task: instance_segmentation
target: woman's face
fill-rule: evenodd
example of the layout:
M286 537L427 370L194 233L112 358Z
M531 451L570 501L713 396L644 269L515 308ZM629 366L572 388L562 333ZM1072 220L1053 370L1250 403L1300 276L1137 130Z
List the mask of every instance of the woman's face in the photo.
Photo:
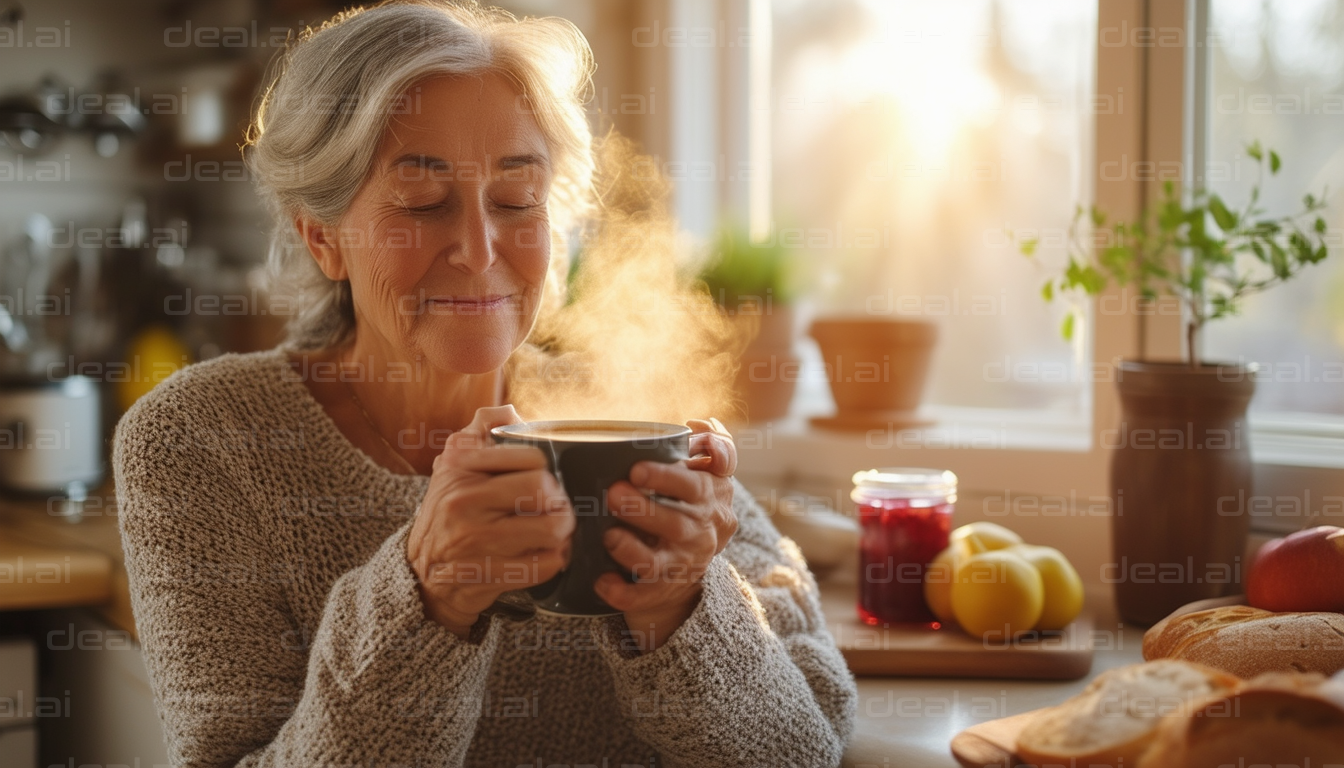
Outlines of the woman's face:
M528 335L536 316L551 254L546 200L551 179L550 157L542 133L513 86L503 76L488 74L482 76L436 77L411 88L401 103L402 114L393 115L378 147L370 174L340 224L341 241L336 246L351 285L359 334L373 333L406 358L422 357L437 368L463 373L483 373L499 368Z

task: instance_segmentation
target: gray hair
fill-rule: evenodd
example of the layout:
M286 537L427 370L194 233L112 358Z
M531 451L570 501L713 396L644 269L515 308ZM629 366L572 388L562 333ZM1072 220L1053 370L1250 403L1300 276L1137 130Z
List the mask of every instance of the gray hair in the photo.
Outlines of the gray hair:
M554 174L548 203L554 243L546 306L559 304L566 268L564 234L591 206L594 165L592 134L584 109L591 92L592 54L587 42L573 24L560 18L517 18L502 9L482 7L473 1L403 0L341 13L316 30L308 30L273 63L273 74L247 134L247 164L276 223L267 262L270 290L293 301L294 311L287 328L286 347L311 350L337 346L348 340L356 324L349 282L331 280L322 273L295 230L292 219L301 213L329 226L339 222L365 180L389 117L408 106L404 95L415 82L434 75L503 74L519 87L547 142Z

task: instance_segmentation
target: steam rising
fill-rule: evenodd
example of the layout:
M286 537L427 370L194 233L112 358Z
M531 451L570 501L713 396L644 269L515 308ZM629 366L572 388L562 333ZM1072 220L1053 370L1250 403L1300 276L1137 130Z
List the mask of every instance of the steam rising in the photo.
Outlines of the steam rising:
M509 368L509 397L523 417L530 420L591 418L644 420L680 423L692 418L730 418L737 410L732 389L736 359L746 341L716 306L703 284L689 271L675 221L668 211L669 187L650 158L637 154L630 142L612 133L600 145L598 162L600 211L584 238L577 269L569 285L569 303L540 317L527 346L515 353Z

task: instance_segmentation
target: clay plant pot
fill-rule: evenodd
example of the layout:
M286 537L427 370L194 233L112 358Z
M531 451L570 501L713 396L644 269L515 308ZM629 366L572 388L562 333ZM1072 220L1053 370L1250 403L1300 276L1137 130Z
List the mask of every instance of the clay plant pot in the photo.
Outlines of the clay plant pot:
M1122 361L1115 372L1123 413L1121 427L1102 441L1112 451L1111 464L1113 563L1107 565L1104 580L1113 582L1119 614L1126 620L1147 627L1188 602L1238 593L1247 563L1242 562L1250 520L1235 500L1252 494L1252 469L1245 415L1255 388L1255 366L1209 364L1193 368L1184 363Z
M926 321L881 319L824 319L813 322L809 333L818 342L837 409L836 416L813 420L820 426L843 429L866 429L896 424L911 426L929 423L914 415L921 401L937 336L937 325Z
M740 357L734 389L745 410L745 417L748 422L763 422L775 420L787 415L801 370L801 362L794 350L795 334L795 314L792 306L771 304L760 314L736 316L733 320L755 334Z

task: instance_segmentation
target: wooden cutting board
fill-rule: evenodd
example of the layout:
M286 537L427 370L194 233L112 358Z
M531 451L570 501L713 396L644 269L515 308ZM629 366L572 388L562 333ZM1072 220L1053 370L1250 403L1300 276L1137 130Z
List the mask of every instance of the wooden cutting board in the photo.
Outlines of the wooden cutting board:
M1014 753L1018 736L1031 718L1043 710L1034 710L1025 713L989 721L969 727L955 736L951 742L951 750L954 757L964 768L1014 768L1022 762Z
M1093 655L1093 625L1087 612L1061 631L1031 633L1009 640L994 637L988 643L949 626L938 630L898 625L870 626L858 620L856 609L856 585L828 583L821 586L822 605L828 627L854 675L890 676L1070 680L1082 678L1091 670Z

